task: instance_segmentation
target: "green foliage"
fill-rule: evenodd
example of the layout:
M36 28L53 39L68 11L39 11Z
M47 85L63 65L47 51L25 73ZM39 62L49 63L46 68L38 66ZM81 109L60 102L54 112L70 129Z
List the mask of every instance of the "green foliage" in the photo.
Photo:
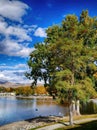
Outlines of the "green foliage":
M44 41L44 43L39 43L35 45L35 50L30 54L30 58L28 62L28 65L30 69L30 73L26 73L27 77L34 80L33 84L37 85L36 84L38 79L43 80L44 80L44 85L49 87L50 94L55 91L56 92L57 91L56 95L62 100L64 100L67 96L67 92L70 88L74 93L74 98L78 98L82 100L87 100L91 98L97 97L97 94L94 89L96 84L96 80L94 80L94 76L92 76L96 73L97 69L97 64L96 66L95 61L97 61L97 20L95 17L93 18L88 15L88 11L82 11L82 12L80 16L80 20L74 15L69 15L64 19L60 25L55 25L48 28L46 32L47 32L47 37Z
M69 82L63 81L58 81L56 85L56 86L58 93L58 97L61 99L59 100L63 99L61 100L66 100L68 97L68 90L70 89L72 92L72 99L77 100L75 99L80 99L80 100L85 102L89 99L92 98L96 98L97 96L97 94L94 88L93 87L91 79L87 78L83 80L81 80L81 81L76 83L75 85L71 85Z
M6 92L6 88L5 88L2 86L0 86L0 92Z
M97 112L97 103L96 103L92 101L88 101L90 102L85 102L87 103L83 106L82 104L82 111L83 113L92 114L96 114Z

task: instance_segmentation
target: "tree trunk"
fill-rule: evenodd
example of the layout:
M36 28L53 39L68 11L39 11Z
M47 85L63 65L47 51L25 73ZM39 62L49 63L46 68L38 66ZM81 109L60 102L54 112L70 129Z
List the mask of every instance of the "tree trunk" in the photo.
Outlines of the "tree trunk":
M79 115L80 115L80 103L78 99L76 102L76 114Z
M74 100L73 99L72 103L73 115L76 115L76 105Z
M73 125L73 111L72 113L73 108L72 103L70 103L69 108L69 121L70 125Z

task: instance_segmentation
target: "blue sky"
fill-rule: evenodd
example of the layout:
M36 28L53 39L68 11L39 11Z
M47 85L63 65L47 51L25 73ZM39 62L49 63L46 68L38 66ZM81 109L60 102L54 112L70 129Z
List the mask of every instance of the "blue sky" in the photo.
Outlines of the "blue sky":
M89 15L93 17L93 16L97 16L97 0L46 0L0 0L0 81L5 81L19 83L29 83L30 81L25 77L23 73L28 70L27 61L29 57L29 53L34 50L34 44L43 40L46 36L45 30L50 26L54 25L55 24L60 24L63 19L64 19L66 15L70 14L74 14L78 16L79 17L82 10L84 10L88 9L89 11Z

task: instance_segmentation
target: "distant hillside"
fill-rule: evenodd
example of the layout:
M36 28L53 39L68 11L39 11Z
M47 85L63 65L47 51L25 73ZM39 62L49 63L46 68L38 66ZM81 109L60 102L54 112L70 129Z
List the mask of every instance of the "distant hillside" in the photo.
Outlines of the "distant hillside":
M30 86L32 84L25 84L15 83L3 81L0 81L0 86L7 87L5 88L9 87L13 88L17 87L21 86L19 87L24 86Z
M7 82L5 81L0 81L0 84L5 84Z

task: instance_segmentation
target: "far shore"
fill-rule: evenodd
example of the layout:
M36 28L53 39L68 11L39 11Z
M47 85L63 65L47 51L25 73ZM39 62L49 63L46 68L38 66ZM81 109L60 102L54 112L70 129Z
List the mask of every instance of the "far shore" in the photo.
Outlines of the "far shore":
M19 95L21 96L16 96L17 98L30 99L53 99L53 97L52 96L40 95L35 96L37 95L28 96L25 96Z
M33 95L29 96L17 95L16 96L14 95L10 96L12 95L6 95L8 96L3 95L5 96L0 96L1 97L13 97L25 99L53 99L53 97L52 96L42 95Z

